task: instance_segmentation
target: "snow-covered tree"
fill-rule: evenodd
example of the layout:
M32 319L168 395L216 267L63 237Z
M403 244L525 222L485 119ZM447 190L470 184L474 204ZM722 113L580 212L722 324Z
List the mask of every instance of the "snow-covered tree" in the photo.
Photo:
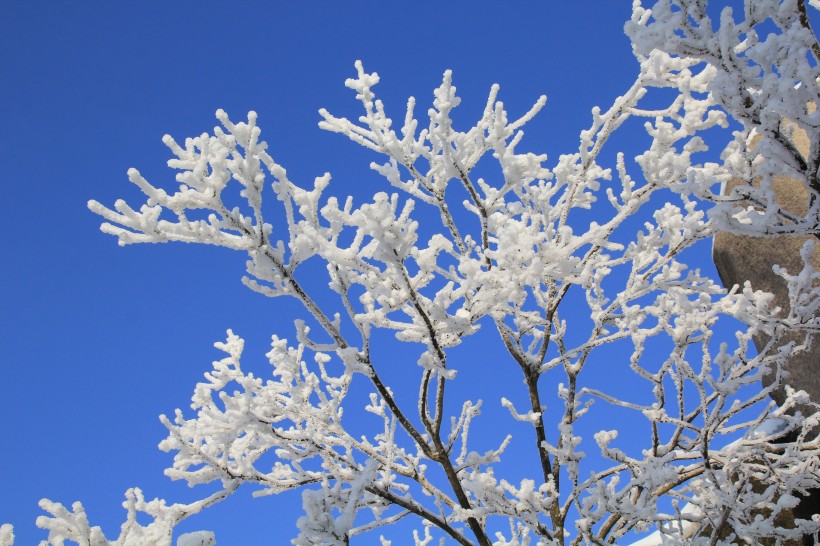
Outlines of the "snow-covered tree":
M320 126L371 150L386 189L361 204L327 195L329 173L305 187L292 181L262 139L255 112L239 123L218 110L218 128L180 143L166 135L177 186L166 191L131 168L127 176L148 198L142 206L88 204L121 245L178 241L222 246L247 254L246 287L265 296L294 298L304 309L290 338L272 336L269 377L253 375L243 363L243 340L231 331L215 347L224 354L195 388L190 410L161 418L169 433L160 447L176 455L167 476L193 484L218 484L222 488L189 505L146 500L139 488L126 492L127 520L114 540L89 523L81 503L68 508L44 499L38 525L49 532L48 544L171 544L175 524L247 486L263 496L301 487L304 511L294 545L389 543L384 528L405 517L417 519L417 529L399 543L485 545L610 544L634 532L659 529L666 544L778 544L819 533L820 519L782 521L804 493L820 486L818 418L792 409L818 406L795 388L785 405L773 407L768 393L788 382L781 368L788 355L805 349L819 327L820 277L811 267L782 273L792 296L788 314L772 309L769 295L743 286L727 290L686 263L686 252L722 230L761 236L785 233L820 236L820 117L810 105L817 104L820 51L802 0L746 0L743 14L724 9L718 22L710 20L705 0L661 0L648 10L637 0L627 27L640 68L636 81L606 109L594 108L591 126L580 134L580 144L548 166L546 156L521 151L524 127L546 103L543 96L521 117L510 117L494 85L475 125L459 131L451 114L461 101L447 71L423 122L417 118L412 97L398 128L373 90L380 78L356 62L357 75L346 82L363 110L355 121L322 110ZM521 481L505 477L505 436L495 448L480 453L471 443L470 430L482 426L481 405L507 408L507 419L529 427L529 455L541 472ZM405 404L396 393L411 386L388 383L372 344L388 330L417 355L417 366L405 371L418 388L417 404ZM521 374L521 390L486 400L451 398L464 375ZM614 165L602 165L610 137L635 118L644 122L651 144L633 160L618 153ZM782 174L805 181L809 200L804 218L782 210L772 196L771 177ZM475 335L499 338L508 361L460 362L453 348ZM617 430L595 420L593 402L634 418L620 427L645 430L641 445L622 443ZM607 374L635 376L635 390L602 387L593 363L610 350ZM359 402L369 414L370 434L351 433L346 411ZM726 135L720 161L707 161L706 133ZM792 125L806 132L812 145L807 158L799 153L791 140ZM320 285L303 272L305 262L324 263L327 277ZM213 544L214 535L201 532L181 536L179 544ZM725 197L719 187L733 177L747 182ZM672 99L662 106L644 104L658 90ZM758 353L750 341L759 332L771 341ZM0 544L12 544L12 529L1 527ZM350 393L355 386L369 391L368 401ZM337 301L314 295L329 286ZM764 374L776 378L769 388L758 387Z

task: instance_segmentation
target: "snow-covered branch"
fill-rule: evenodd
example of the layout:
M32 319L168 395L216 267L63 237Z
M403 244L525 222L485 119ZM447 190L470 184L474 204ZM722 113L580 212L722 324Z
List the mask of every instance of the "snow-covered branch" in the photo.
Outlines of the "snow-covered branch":
M69 508L44 500L39 525L48 530L50 544L170 544L174 525L248 484L260 496L302 487L303 511L294 545L345 544L411 517L425 527L411 538L418 545L449 539L463 545L612 544L633 532L698 525L696 536L713 545L817 534L820 522L798 519L786 527L779 522L801 494L819 486L817 418L796 411L818 405L793 388L785 406L772 408L767 395L785 384L784 360L807 347L819 328L820 278L811 265L812 242L805 245L803 271L777 270L788 285L791 310L778 314L769 295L742 286L727 292L700 270L689 268L686 255L719 229L758 235L793 233L817 236L820 215L817 42L807 23L803 0L748 1L741 22L726 8L717 26L707 16L705 0L661 0L649 11L635 0L628 28L640 66L635 82L606 109L593 108L591 124L549 168L547 155L523 151L523 128L547 102L543 96L518 118L510 116L494 85L476 123L461 132L452 118L461 101L451 72L445 72L424 122L415 117L416 99L409 98L399 131L374 90L380 78L356 62L356 76L346 81L364 110L356 121L321 111L320 128L339 133L380 157L370 167L384 178L385 188L360 204L325 195L331 175L321 175L304 189L270 155L253 111L240 123L217 111L220 127L181 143L165 136L177 182L171 190L147 180L134 168L127 175L145 196L143 205L88 203L103 218L102 231L117 237L120 244L184 242L222 246L247 255L245 285L268 297L292 297L302 305L292 340L273 336L264 378L243 360L244 341L232 332L215 347L224 354L195 388L189 409L161 419L169 433L160 448L175 454L168 476L194 485L219 483L221 490L187 506L146 500L139 489L128 490L126 523L115 541L91 526L80 503ZM506 431L489 450L477 451L469 432L482 426L481 409L502 405L511 426L530 428L530 455L541 475L521 480L505 476ZM419 391L417 406L404 407L403 384L388 384L370 343L382 331L392 332L415 356L419 368L408 371ZM521 374L522 387L486 404L468 395L453 403L453 385L466 374ZM459 362L455 348L482 329L495 329L510 358L497 362ZM773 176L790 176L806 183L806 208L801 212L781 210L770 193ZM622 128L642 122L650 143L638 157L609 154ZM630 444L595 418L603 405L645 431L640 445ZM299 266L310 260L324 262L335 302L325 300ZM725 132L722 160L710 160L704 132ZM348 407L365 410L369 433L352 435ZM672 89L675 97L661 108L646 101L654 91ZM643 390L625 393L620 378L629 375ZM721 197L716 186L740 179L732 194ZM767 345L756 353L750 341L755 334L767 335ZM352 394L354 383L367 385L367 401ZM429 210L440 229L430 237L426 233ZM0 545L13 543L12 529L2 526ZM777 31L760 40L757 29L765 23ZM773 432L762 426L773 414L781 425ZM680 531L666 543L691 543ZM795 141L796 127L807 136L807 147ZM137 512L154 518L146 527L137 522ZM212 535L185 538L212 544ZM616 381L598 382L602 369ZM775 380L759 389L764 375Z

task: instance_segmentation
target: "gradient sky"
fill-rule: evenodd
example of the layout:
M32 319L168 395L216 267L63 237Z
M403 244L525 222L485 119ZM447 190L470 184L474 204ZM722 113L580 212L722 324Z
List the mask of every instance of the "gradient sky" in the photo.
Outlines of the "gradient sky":
M261 362L272 332L292 338L293 302L268 300L240 285L245 258L225 250L184 245L119 246L98 230L99 220L85 208L90 197L110 206L120 196L138 206L141 194L127 182L126 169L136 166L150 181L172 180L161 136L167 132L178 139L212 130L216 108L224 108L236 121L254 109L274 158L288 169L291 179L305 185L326 171L333 173L333 194L369 195L384 188L367 166L378 158L341 137L317 129L320 106L338 115L358 116L354 95L342 86L357 58L383 78L376 90L396 118L402 119L407 96L414 95L423 114L445 69L451 68L463 102L459 114L465 120L478 119L491 83L501 83L501 96L513 116L523 114L541 93L548 96L547 107L528 128L524 148L552 157L577 150L578 132L588 126L593 105L605 107L631 84L638 70L622 28L630 13L630 2L606 0L565 1L331 2L102 1L72 2L4 2L0 16L0 107L3 129L0 139L0 179L5 192L0 240L4 258L0 271L0 416L0 522L14 523L19 545L35 544L45 533L34 526L42 496L67 504L81 499L92 521L114 537L125 513L120 505L127 487L141 486L149 498L193 499L197 493L162 476L172 457L155 448L166 432L156 416L187 405L194 385L220 354L211 347L230 328L247 339L246 355ZM182 530L215 529L219 545L282 544L295 535L294 521L300 513L299 494L250 500L248 492L182 525ZM518 379L498 378L491 382L521 386Z

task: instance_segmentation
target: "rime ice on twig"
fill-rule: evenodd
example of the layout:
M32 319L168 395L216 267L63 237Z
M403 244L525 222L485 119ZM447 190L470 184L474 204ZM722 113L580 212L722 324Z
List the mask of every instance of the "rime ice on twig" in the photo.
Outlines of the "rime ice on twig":
M450 117L460 102L450 71L445 73L422 129L411 97L399 132L373 89L380 79L356 63L357 76L346 81L365 111L356 122L321 111L321 125L384 157L371 166L396 193L378 192L365 204L322 197L331 176L318 177L310 189L299 188L269 154L253 113L241 124L217 111L221 127L180 144L166 136L179 188L170 194L131 169L128 176L148 198L138 210L118 200L112 209L93 201L88 206L107 220L101 228L124 244L177 241L219 245L248 254L246 286L265 295L295 297L306 313L295 325L294 343L275 336L268 356L272 377L265 381L242 369L243 340L231 332L216 348L225 353L195 390L190 409L162 419L170 434L160 447L175 454L168 476L195 485L216 482L224 489L196 504L166 506L163 501L145 502L139 489L128 492L128 517L119 541L109 541L87 521L82 506L42 505L53 517L40 520L55 545L66 539L106 545L147 538L168 545L175 523L232 493L240 484L253 484L260 496L304 486L296 545L343 544L406 517L417 517L425 528L411 537L417 546L437 539L484 545L614 543L633 531L695 523L713 544L817 532L820 522L797 521L793 530L776 526L775 519L803 491L817 486L818 440L807 434L817 422L787 411L796 404L814 404L799 392L774 413L783 422L778 444L751 432L768 417L767 392L781 383L783 359L802 345L780 343L784 331L817 331L815 271L783 272L792 292L792 312L773 319L769 296L746 288L727 293L699 271L688 271L680 253L713 234L718 223L740 231L816 231L817 199L805 218L787 217L771 207L765 184L744 194L754 210L737 212L732 204L704 210L702 202L719 200L711 189L753 163L759 177L784 164L814 191L817 162L799 162L777 135L781 116L812 129L817 117L805 111L817 68L753 37L752 21L764 15L786 26L793 3L748 3L745 23L736 26L724 15L719 30L711 31L700 1L659 2L651 13L635 2L630 30L641 66L636 82L606 110L595 108L577 150L560 156L549 169L546 156L519 152L524 126L546 104L543 96L523 116L511 122L495 85L476 124L460 133ZM452 349L483 326L495 326L511 360L483 373L522 373L523 389L493 402L532 430L529 442L539 476L515 481L505 478L504 459L509 437L481 453L472 446L469 431L480 424L481 401L463 400L456 415L447 414L446 387L475 366L451 362ZM402 407L370 356L371 337L379 329L393 330L398 339L418 348L418 404ZM633 347L615 373L635 373L646 392L633 396L590 384L590 362L613 342ZM640 450L626 449L614 429L584 436L593 399L631 413L649 432ZM636 158L640 173L620 154L611 169L600 164L602 151L619 128L633 118L644 118L651 145ZM356 376L370 384L371 434L354 438L343 422L350 386ZM322 260L343 314L329 315L304 284L299 266L309 259ZM747 124L719 163L699 162L705 130L727 128L730 117ZM674 88L677 97L665 108L644 108L642 99L651 88ZM435 211L441 229L426 241L420 239L417 218L422 208ZM719 323L739 319L750 327L720 345L713 338ZM783 27L778 43L800 48L810 43L804 30ZM749 71L749 62L782 64L783 81ZM477 178L476 167L484 156L498 162L492 179ZM745 144L753 129L764 134L760 162ZM585 307L585 322L565 310L570 289L583 296L570 305ZM772 339L759 355L750 350L750 337L759 330ZM556 389L560 407L548 410L540 400L546 389ZM746 393L766 373L777 377L773 387ZM227 186L239 185L241 206L226 204ZM599 450L606 464L595 468L585 453ZM591 208L596 220L581 227L575 218ZM145 528L136 523L135 512L145 512L155 520ZM655 206L664 190L675 192L675 202ZM670 348L662 354L646 349L658 339ZM453 184L467 193L463 204L453 201ZM267 175L276 200L263 201ZM774 104L774 89L789 91L788 99ZM627 221L644 213L645 225L635 228ZM549 374L563 376L559 384L540 380ZM270 221L270 206L280 209L276 221ZM771 484L760 494L752 482ZM726 446L729 434L743 439ZM260 464L268 453L276 462Z
M747 182L734 188L730 196L712 194L714 179L692 180L700 188L698 195L718 203L711 215L726 229L741 233L764 234L820 234L820 125L818 121L820 62L820 45L810 26L804 0L745 0L742 14L734 12L730 6L722 9L719 22L710 19L704 0L662 0L650 9L642 8L640 0L634 0L633 18L625 27L639 58L662 57L666 61L702 67L702 89L694 91L707 92L711 101L743 126L723 154L724 164L735 178ZM805 181L808 190L805 215L779 207L771 190L775 176L786 176ZM806 132L809 149L803 149L792 137L794 126ZM675 85L683 93L691 92L687 87Z

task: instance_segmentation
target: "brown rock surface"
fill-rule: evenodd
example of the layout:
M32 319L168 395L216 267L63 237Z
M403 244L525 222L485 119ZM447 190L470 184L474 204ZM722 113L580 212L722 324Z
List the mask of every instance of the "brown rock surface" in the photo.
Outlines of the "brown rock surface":
M774 294L774 304L785 310L789 309L788 293L785 281L771 270L776 263L785 268L793 275L804 267L799 252L807 237L794 236L758 237L740 236L728 233L719 233L714 237L713 258L724 286L730 288L736 284L741 285L748 280L754 290L763 290ZM809 351L798 353L788 360L785 367L789 374L786 383L799 390L805 390L814 401L820 401L820 342L815 341ZM775 177L773 183L776 199L780 206L796 215L805 215L808 208L808 191L803 182L785 177ZM804 156L808 155L809 143L804 133L796 129L792 135L795 144ZM820 270L820 243L815 248L812 262L816 270ZM785 401L785 389L781 388L772 395L779 405ZM755 337L755 344L760 350L768 341L763 335ZM726 185L723 193L727 196L740 181L735 180ZM767 386L775 379L770 375L763 382Z

